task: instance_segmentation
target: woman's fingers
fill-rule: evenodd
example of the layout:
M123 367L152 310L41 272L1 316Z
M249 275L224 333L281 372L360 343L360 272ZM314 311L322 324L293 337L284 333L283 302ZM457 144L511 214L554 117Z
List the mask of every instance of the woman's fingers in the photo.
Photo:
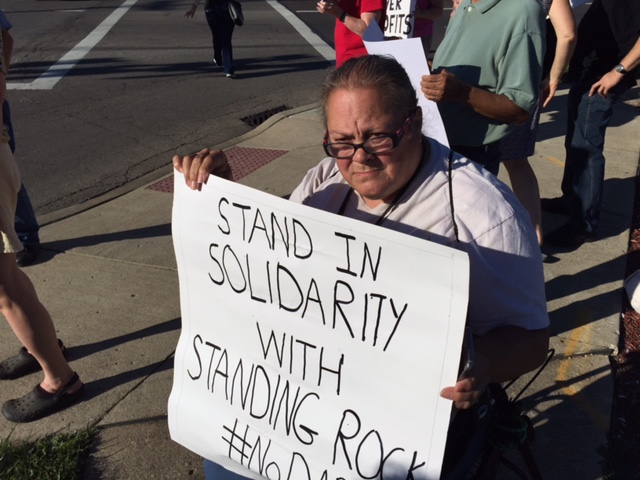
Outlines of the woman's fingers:
M178 156L176 154L173 158L173 164L175 169L183 174L186 185L195 190L200 190L203 184L207 184L208 178L212 174L232 181L232 174L231 169L225 154L219 150L214 150L204 149L194 155Z

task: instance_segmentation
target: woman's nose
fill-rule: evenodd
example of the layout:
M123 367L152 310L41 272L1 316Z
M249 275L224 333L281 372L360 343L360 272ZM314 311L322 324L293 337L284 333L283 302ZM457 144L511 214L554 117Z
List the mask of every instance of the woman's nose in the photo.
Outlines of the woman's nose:
M352 161L359 163L365 163L369 158L371 154L367 153L361 145L359 148L357 148L352 158Z

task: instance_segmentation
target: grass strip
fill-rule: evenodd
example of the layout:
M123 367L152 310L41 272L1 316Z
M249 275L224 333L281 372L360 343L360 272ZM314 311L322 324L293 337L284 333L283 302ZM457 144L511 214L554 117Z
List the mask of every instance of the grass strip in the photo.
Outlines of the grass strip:
M81 466L92 444L92 440L96 430L93 426L88 428L67 434L50 435L33 442L26 441L12 442L9 437L0 441L0 480L76 480L80 479Z

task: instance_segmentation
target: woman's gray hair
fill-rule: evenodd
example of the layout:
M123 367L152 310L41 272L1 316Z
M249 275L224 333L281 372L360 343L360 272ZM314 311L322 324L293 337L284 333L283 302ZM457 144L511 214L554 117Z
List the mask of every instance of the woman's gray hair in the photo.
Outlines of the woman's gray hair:
M403 119L411 115L417 107L417 99L416 92L405 70L393 57L378 55L367 55L350 59L338 68L331 71L326 76L322 86L321 95L321 108L324 125L327 126L327 109L328 99L335 90L340 89L352 90L357 89L374 89L379 92L381 102L387 111L397 112L398 119Z

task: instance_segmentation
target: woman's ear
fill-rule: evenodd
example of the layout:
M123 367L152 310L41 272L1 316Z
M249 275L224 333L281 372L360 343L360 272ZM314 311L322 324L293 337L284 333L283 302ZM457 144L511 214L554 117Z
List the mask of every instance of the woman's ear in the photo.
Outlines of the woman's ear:
M422 125L423 119L422 108L419 106L417 106L416 109L413 119L413 122L418 132L422 132Z

